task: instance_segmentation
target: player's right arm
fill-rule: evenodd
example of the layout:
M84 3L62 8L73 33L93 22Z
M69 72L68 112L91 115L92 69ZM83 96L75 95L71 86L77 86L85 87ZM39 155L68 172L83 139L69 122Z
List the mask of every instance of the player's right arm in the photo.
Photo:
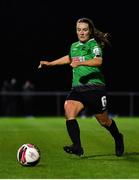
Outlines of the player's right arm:
M70 64L71 62L69 55L65 55L67 56L64 56L58 59L51 61L52 62L46 61L40 61L40 64L39 64L38 68L42 68L42 66L52 66L59 65Z

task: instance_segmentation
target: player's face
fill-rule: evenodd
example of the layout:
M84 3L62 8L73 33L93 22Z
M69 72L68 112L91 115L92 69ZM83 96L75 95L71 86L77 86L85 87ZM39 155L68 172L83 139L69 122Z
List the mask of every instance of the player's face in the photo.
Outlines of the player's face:
M79 41L84 42L88 41L90 38L91 33L89 27L90 26L86 23L82 22L78 23L77 23L76 27L76 31Z

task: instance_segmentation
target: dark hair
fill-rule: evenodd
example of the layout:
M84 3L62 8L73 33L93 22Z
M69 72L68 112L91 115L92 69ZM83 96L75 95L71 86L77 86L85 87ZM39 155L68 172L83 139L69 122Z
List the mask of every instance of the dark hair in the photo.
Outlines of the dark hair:
M91 36L94 37L97 42L103 47L107 44L110 45L110 43L108 39L110 36L110 34L109 33L105 33L97 29L94 25L93 21L91 19L87 18L81 18L77 20L77 23L82 23L80 22L87 23L89 25L90 33L91 31Z

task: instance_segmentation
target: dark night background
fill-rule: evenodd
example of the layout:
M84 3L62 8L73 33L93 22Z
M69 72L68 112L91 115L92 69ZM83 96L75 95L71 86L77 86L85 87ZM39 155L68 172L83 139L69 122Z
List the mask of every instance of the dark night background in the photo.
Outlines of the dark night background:
M139 91L138 80L138 68L137 64L138 58L138 5L133 1L128 2L118 1L66 1L63 2L59 1L23 0L1 0L0 3L0 60L0 86L5 79L16 78L19 86L20 87L25 80L29 79L35 84L36 90L43 91L45 90L50 91L69 91L71 84L71 70L69 66L61 66L50 69L46 69L38 70L37 67L41 58L47 58L48 60L52 60L58 58L67 54L71 43L77 40L75 32L75 24L77 19L83 17L91 18L97 28L105 32L109 32L111 35L111 39L112 47L105 49L103 70L106 80L108 91Z

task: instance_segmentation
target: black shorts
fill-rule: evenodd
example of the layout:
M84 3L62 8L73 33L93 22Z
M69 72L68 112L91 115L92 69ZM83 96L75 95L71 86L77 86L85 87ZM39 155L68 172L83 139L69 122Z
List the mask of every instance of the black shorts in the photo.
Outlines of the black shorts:
M99 87L101 86L96 87L96 85L94 89L94 87L84 88L86 87L78 87L72 88L71 92L68 94L70 95L68 95L66 100L73 100L81 102L84 106L86 108L91 108L92 113L95 114L100 114L105 111L107 110L107 100L105 88L104 86Z

